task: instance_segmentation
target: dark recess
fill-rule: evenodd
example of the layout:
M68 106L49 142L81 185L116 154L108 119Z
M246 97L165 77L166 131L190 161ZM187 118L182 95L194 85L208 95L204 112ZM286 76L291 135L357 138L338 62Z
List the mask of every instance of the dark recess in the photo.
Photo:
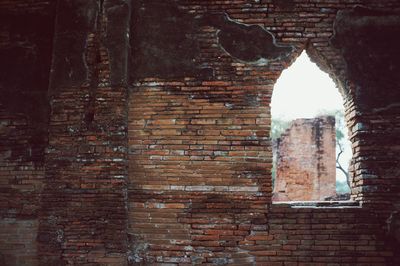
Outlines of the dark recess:
M294 8L295 6L295 2L292 0L273 0L273 4L280 8L281 9L289 9L289 10Z
M334 46L339 48L347 64L347 70L348 78L355 82L356 87L355 96L360 104L362 111L384 110L389 105L394 103L400 99L400 90L397 88L400 83L400 66L398 63L400 59L400 13L385 12L377 10L372 10L361 7L357 7L350 11L340 11L337 16L334 27L335 33L331 41Z
M200 69L196 62L196 57L199 53L199 49L198 44L193 35L196 31L198 27L198 23L192 15L186 14L177 7L174 1L158 1L141 0L137 1L133 1L131 20L130 47L131 45L130 74L130 80L133 81L138 78L150 77L169 78L189 76L194 76Z
M99 6L96 0L90 0L86 1L59 1L59 5L58 9L63 11L58 13L56 24L57 32L54 43L54 51L52 67L52 72L50 84L51 89L49 93L54 93L54 89L61 87L68 87L79 86L88 81L88 70L85 61L85 53L88 33L95 31L97 17L99 10Z
M110 78L111 86L126 86L127 84L128 58L129 54L129 35L128 37L129 29L129 25L131 12L130 7L130 1L122 0L109 0L104 2L103 8L107 23L106 30L103 42L108 52L110 63Z
M8 34L9 40L0 44L0 108L7 113L14 115L19 115L26 118L29 125L28 133L29 139L30 153L26 150L24 155L19 151L12 150L12 158L20 157L28 159L36 163L43 163L44 154L44 150L47 140L47 130L49 115L49 106L47 96L52 50L52 46L54 26L54 13L10 13L0 13L0 31Z

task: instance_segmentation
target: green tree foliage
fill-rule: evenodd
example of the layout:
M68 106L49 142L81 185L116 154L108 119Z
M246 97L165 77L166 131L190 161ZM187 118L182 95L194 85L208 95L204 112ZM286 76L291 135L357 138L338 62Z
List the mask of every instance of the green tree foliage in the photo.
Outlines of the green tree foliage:
M282 119L272 119L271 126L270 136L272 140L276 140L277 139L281 136L281 134L285 132L287 128L289 128L291 121L286 120Z

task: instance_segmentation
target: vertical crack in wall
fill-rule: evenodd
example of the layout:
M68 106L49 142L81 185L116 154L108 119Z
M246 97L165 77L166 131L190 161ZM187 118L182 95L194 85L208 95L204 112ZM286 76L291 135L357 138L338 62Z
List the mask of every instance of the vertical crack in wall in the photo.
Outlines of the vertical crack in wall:
M315 153L317 161L316 169L317 179L316 184L314 184L314 188L320 196L321 190L321 177L323 164L322 159L323 161L323 154L324 152L322 146L322 137L321 120L316 118L313 122L312 135L312 140L316 145L316 149Z

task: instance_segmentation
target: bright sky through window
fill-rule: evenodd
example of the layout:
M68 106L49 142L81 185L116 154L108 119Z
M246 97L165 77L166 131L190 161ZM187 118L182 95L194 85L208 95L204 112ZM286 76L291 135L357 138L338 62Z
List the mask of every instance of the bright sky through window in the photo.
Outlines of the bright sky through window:
M343 100L338 90L329 75L319 69L317 65L311 62L306 52L303 52L291 66L283 72L275 85L273 93L271 107L272 117L286 120L290 120L298 118L311 118L316 116L322 110L332 111L335 110L343 110Z

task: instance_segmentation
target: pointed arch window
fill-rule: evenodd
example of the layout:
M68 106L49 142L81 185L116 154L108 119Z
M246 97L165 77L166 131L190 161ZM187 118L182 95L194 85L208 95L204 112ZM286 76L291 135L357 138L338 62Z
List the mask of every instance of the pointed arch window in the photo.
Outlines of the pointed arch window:
M273 191L273 201L308 201L339 200L348 199L350 194L348 170L349 162L352 156L350 143L348 139L344 118L344 109L342 97L329 75L319 69L317 65L311 61L304 50L293 64L283 72L274 87L271 104L272 121L271 126L271 136L273 143L273 165L272 174L274 190Z

